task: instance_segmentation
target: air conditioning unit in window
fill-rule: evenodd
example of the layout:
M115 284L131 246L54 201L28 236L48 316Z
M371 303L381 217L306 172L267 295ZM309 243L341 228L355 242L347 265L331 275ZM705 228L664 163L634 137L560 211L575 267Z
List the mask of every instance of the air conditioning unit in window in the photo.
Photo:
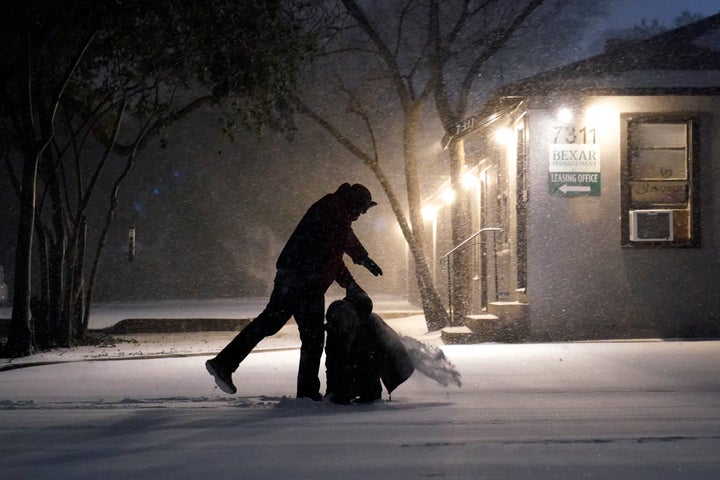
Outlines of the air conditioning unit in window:
M637 242L646 242L673 241L673 210L660 209L646 210L632 210L629 212L630 218L630 240Z

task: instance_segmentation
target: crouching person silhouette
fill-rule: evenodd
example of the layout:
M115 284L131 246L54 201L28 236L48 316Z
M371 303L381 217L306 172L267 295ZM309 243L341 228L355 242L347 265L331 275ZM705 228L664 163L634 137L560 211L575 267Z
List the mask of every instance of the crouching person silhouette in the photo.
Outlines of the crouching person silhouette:
M372 313L373 303L364 291L349 287L346 297L331 304L327 312L326 372L327 386L326 397L333 402L342 404L357 403L370 403L382 398L382 381L389 394L412 375L414 371L413 363L397 333L376 314Z
M362 185L344 183L335 192L326 195L312 205L302 218L278 257L274 287L267 305L261 314L253 320L216 356L206 362L207 371L214 376L217 386L226 393L237 393L232 380L232 374L243 360L263 338L276 334L293 315L299 328L301 344L297 383L297 397L321 400L319 370L324 343L324 295L331 284L336 281L341 287L353 291L362 291L343 262L343 255L347 254L357 264L364 266L375 276L382 275L382 270L369 256L366 250L354 234L351 224L375 204L367 188Z

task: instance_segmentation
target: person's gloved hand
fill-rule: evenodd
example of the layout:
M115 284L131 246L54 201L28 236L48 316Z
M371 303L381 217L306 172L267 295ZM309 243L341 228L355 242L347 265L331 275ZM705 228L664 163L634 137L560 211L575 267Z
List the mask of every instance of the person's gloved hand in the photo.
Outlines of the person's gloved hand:
M383 273L382 269L371 259L368 257L364 257L366 258L361 259L356 263L363 266L375 276L381 276Z

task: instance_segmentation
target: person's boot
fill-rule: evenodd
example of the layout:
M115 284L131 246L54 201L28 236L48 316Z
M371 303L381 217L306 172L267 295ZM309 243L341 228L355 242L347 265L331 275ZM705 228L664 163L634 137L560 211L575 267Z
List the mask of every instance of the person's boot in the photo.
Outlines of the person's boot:
M214 377L216 385L222 391L229 394L234 394L238 391L232 380L232 372L214 357L213 359L207 360L205 364L207 371Z

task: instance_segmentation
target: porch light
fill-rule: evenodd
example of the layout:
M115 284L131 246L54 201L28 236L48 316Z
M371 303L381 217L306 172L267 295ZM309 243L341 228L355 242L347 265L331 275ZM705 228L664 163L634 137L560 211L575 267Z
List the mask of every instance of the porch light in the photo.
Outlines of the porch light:
M465 190L469 190L476 186L478 182L478 179L474 172L465 172L461 178L461 182Z
M573 119L573 114L571 109L566 107L562 107L557 111L556 116L556 120L562 124L569 124Z
M585 113L585 122L588 127L594 127L611 124L610 122L614 121L617 114L612 108L604 105L593 105L588 107Z
M438 210L438 207L434 205L427 205L422 207L422 216L425 221L432 221L436 219Z
M456 197L456 195L455 191L451 188L447 188L442 192L440 196L443 202L448 205L453 203Z
M510 145L513 138L513 134L512 130L508 127L501 127L495 131L495 140L502 145Z

